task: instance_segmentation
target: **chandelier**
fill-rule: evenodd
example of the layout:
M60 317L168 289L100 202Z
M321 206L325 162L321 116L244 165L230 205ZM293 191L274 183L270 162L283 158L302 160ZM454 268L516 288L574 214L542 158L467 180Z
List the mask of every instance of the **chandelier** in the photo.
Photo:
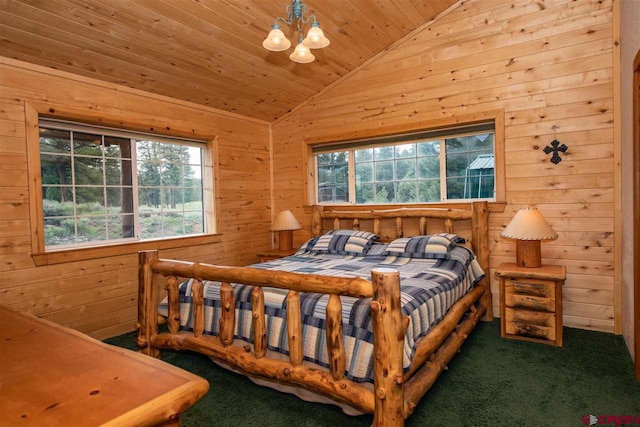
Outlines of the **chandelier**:
M296 30L298 33L298 44L293 53L288 57L293 61L299 63L309 63L315 60L315 56L311 53L310 49L316 49L323 48L329 45L330 41L326 38L314 14L305 18L304 16L307 10L307 6L299 0L292 0L290 5L286 7L287 19L281 17L277 17L267 37L263 42L263 47L271 51L282 51L286 50L291 46L291 42L285 36L277 22L280 21L288 25L296 24ZM311 22L311 26L305 39L302 26Z

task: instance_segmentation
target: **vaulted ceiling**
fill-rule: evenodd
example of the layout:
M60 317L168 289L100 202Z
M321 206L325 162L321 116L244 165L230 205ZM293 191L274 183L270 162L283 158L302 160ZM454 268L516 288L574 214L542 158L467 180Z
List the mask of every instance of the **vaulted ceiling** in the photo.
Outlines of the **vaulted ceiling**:
M315 14L331 44L326 48L313 51L317 60L309 64L296 64L287 57L296 43L292 27L282 26L293 45L288 52L269 52L261 44L277 16L286 17L285 8L291 0L0 0L0 56L9 57L200 104L268 121L274 120L368 60L454 4L458 0L307 0L308 13Z

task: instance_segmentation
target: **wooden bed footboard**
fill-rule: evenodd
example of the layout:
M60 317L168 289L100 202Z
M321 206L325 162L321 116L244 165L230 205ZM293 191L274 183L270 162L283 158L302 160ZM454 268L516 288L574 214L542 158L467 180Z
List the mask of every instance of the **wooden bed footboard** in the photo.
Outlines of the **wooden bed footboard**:
M394 269L373 269L371 280L335 277L242 267L225 267L189 262L159 259L157 250L139 253L138 345L141 352L154 357L160 357L160 349L189 350L199 352L245 373L279 383L301 387L374 415L373 426L401 426L461 346L472 329L491 307L487 279L454 304L441 321L418 343L410 371L403 373L403 346L409 318L402 315L401 309L399 273ZM345 378L346 359L342 329L342 308L339 296L370 298L373 332L374 390ZM303 364L302 324L299 292L312 292L330 295L326 310L326 336L329 370ZM263 287L287 288L286 313L289 360L271 359L266 354L267 337ZM253 286L251 298L253 345L234 346L235 313L235 298L231 282ZM222 283L220 291L222 307L219 336L204 335L203 283L206 279ZM473 207L471 216L457 219L472 219L474 248L483 268L488 273L487 232L487 207L485 203ZM179 278L193 278L193 332L180 331ZM157 289L164 275L168 299L168 333L158 333ZM484 219L484 225L479 228L477 218ZM477 215L478 209L484 209L482 216ZM421 219L426 211L420 210Z

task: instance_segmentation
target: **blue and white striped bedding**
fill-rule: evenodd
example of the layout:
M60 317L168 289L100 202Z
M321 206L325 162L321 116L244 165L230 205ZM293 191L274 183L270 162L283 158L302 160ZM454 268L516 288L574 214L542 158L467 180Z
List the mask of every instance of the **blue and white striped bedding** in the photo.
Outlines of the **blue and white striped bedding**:
M440 321L448 309L459 299L467 293L484 277L484 273L471 251L465 247L457 246L451 250L449 259L421 259L382 255L387 245L376 244L366 256L350 256L331 254L313 254L301 250L289 257L253 265L256 268L333 276L370 278L370 270L380 267L398 269L401 277L401 298L403 305L403 314L411 317L405 341L403 364L405 370L409 369L418 339L426 335L432 327ZM356 382L373 382L373 336L369 305L370 299L346 297L340 297L342 302L344 343L346 358L346 377ZM325 310L329 295L300 293L301 309L303 320L303 346L304 360L328 367L325 330ZM288 355L285 300L288 290L273 288L264 288L268 349ZM236 300L236 323L235 338L252 343L251 286L235 284L234 289ZM219 334L220 303L219 282L205 282L205 334ZM192 331L191 288L192 280L187 280L180 286L180 316L182 328ZM167 315L166 298L159 307L160 314Z

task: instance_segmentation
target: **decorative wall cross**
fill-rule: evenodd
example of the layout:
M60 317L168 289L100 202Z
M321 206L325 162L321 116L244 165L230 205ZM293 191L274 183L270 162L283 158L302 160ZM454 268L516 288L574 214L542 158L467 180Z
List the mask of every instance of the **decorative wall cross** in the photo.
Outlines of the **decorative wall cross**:
M560 142L554 139L550 144L552 146L547 146L542 150L547 154L554 152L550 160L553 164L557 164L563 160L561 158L558 153L559 152L567 153L566 152L568 148L565 144L559 146Z

